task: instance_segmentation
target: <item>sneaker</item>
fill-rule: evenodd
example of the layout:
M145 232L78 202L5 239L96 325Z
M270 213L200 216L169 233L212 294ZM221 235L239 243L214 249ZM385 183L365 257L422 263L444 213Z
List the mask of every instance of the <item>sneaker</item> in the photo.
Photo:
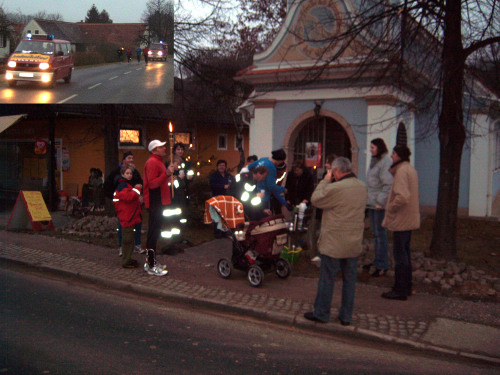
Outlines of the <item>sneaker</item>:
M167 266L161 264L156 261L155 262L154 268L155 267L156 267L163 270L167 270ZM147 272L149 268L149 264L146 262L144 265L144 270Z
M122 254L122 248L120 245L118 254L121 258Z
M146 263L147 267L145 267L146 271L149 275L162 276L164 276L168 274L168 270L161 269L161 268L155 265L154 267L150 267Z
M141 254L147 253L146 252L147 250L146 249L142 249L140 245L135 245L134 248L134 252Z

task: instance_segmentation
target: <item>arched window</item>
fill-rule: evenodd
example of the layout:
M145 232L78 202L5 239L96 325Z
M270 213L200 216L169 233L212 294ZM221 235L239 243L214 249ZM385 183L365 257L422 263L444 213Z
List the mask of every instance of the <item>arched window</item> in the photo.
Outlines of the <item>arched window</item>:
M396 142L397 145L406 145L407 147L407 141L408 137L407 136L407 132L405 124L402 122L400 122L398 126Z
M324 166L325 157L330 154L334 154L338 156L343 156L352 160L351 145L348 135L342 126L332 118L320 116L321 117L312 117L307 119L301 124L301 128L294 143L294 147L293 160L301 159L306 161L307 151L307 143L316 143L320 144L321 149L319 154L321 162L318 166L321 170Z

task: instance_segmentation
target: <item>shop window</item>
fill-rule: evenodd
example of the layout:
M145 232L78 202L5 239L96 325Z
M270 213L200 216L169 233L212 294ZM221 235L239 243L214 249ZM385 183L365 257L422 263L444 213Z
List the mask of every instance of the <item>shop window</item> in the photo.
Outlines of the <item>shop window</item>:
M184 148L188 149L192 143L191 137L191 133L187 132L175 132L174 139L174 143L181 143L186 147Z
M217 147L218 150L227 150L227 134L218 134L218 138Z
M119 142L121 147L139 146L143 146L143 130L140 128L121 128L120 131Z

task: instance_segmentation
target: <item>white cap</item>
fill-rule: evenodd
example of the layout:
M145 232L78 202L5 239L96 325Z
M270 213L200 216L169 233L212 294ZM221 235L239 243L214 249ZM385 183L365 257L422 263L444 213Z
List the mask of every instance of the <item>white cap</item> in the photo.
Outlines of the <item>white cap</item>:
M162 142L158 140L154 140L149 143L148 148L149 152L151 152L157 147L163 146L167 143L166 142Z

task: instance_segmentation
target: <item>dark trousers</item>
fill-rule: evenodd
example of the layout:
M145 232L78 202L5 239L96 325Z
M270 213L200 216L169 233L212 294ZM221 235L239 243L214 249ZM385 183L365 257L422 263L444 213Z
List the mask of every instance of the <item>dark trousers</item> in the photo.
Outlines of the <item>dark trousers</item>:
M335 280L338 273L342 270L342 281L343 279L342 289L341 306L339 312L339 318L345 322L350 322L352 317L354 304L355 292L355 287L357 275L357 258L333 258L320 253L321 261L320 277L318 283L318 288L314 306L314 316L320 320L326 322L329 320Z
M122 265L126 265L130 264L134 246L134 227L125 227L123 228L122 229Z
M157 242L161 234L163 219L163 211L164 207L161 205L155 205L148 208L149 215L148 228L147 239L147 243L146 245L147 249L151 249L156 250Z
M395 281L393 289L395 292L401 295L406 296L410 295L412 290L412 275L411 254L410 249L411 231L395 231L393 234L393 251L395 263Z

